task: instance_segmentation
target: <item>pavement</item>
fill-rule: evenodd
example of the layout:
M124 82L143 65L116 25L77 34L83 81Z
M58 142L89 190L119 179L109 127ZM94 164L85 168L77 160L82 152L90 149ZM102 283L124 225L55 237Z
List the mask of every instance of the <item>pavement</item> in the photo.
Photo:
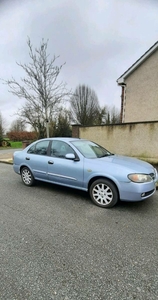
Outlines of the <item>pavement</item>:
M7 149L5 150L0 150L0 162L7 163L8 163L12 164L13 154L14 152L18 150L18 151L23 149Z
M8 154L4 155L1 155L0 153L0 162L9 163L13 164L12 163L12 155L6 155Z

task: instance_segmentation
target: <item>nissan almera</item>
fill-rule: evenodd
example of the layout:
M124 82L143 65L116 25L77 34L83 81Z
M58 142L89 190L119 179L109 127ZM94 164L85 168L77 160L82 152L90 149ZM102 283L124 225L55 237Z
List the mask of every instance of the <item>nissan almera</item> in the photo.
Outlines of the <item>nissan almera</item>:
M158 179L156 170L151 164L134 158L118 155L111 153L101 146L91 141L77 138L45 138L47 139L38 140L34 142L21 151L15 151L13 157L13 168L16 173L20 175L23 182L26 186L32 186L36 180L43 181L86 191L88 192L93 202L100 207L107 208L113 207L119 200L124 201L142 201L154 194L156 189L156 182Z

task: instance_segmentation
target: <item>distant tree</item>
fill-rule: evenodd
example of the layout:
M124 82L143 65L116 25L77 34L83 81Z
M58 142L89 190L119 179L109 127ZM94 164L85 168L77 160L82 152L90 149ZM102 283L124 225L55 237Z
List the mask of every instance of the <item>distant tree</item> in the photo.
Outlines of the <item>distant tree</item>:
M19 132L25 131L26 129L25 121L20 118L19 118L15 120L11 123L11 126L10 131L14 131Z
M3 137L5 131L4 127L4 123L5 123L1 113L0 111L0 137Z
M110 124L110 112L108 110L106 121L105 123L108 124Z
M70 123L70 111L69 111L65 109L61 109L57 115L55 121L50 122L50 130L51 136L60 137L70 137L72 135L72 131Z
M72 121L75 122L79 123L82 125L99 125L103 123L103 119L105 119L106 112L106 108L105 107L102 109L99 104L98 98L94 90L93 90L89 87L85 85L78 85L74 93L70 100L70 107L72 115Z
M56 61L59 56L54 56L53 59L49 59L47 52L48 41L45 42L43 38L39 48L34 49L29 38L28 39L27 44L29 49L30 63L27 64L17 63L18 66L21 67L25 74L20 83L12 77L11 79L2 81L9 86L9 92L16 96L20 98L23 98L27 101L17 113L21 118L25 119L27 123L31 125L39 134L39 137L49 136L49 128L48 123L52 118L53 114L61 103L69 93L66 89L66 84L62 82L58 83L57 82L58 77L64 64L57 66Z
M113 107L109 109L109 116L110 124L115 124L120 123L120 112L114 105Z

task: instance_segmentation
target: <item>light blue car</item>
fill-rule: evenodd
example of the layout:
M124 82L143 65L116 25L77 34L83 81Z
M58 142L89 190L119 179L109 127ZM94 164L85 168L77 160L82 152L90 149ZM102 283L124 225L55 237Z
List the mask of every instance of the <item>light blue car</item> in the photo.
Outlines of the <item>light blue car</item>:
M23 150L14 152L13 161L13 168L16 173L21 175L22 180L25 185L31 186L38 180L60 185L82 190L88 191L93 202L100 207L108 208L114 206L119 200L126 201L141 201L149 197L155 193L158 177L156 169L150 164L140 160L124 156L112 154L101 146L91 141L75 138L46 138L32 143Z

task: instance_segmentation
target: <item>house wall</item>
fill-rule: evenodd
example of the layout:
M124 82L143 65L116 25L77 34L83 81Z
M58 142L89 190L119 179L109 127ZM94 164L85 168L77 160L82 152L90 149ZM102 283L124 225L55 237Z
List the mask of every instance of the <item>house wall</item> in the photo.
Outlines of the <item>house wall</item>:
M123 123L131 122L150 121L158 120L158 49L132 73L127 77L125 79L126 86L125 93L124 112Z
M103 146L110 151L118 154L138 157L158 164L158 121L156 122L149 122L131 123L112 125L107 125L87 127L76 126L72 126L72 137L78 137L91 140Z

